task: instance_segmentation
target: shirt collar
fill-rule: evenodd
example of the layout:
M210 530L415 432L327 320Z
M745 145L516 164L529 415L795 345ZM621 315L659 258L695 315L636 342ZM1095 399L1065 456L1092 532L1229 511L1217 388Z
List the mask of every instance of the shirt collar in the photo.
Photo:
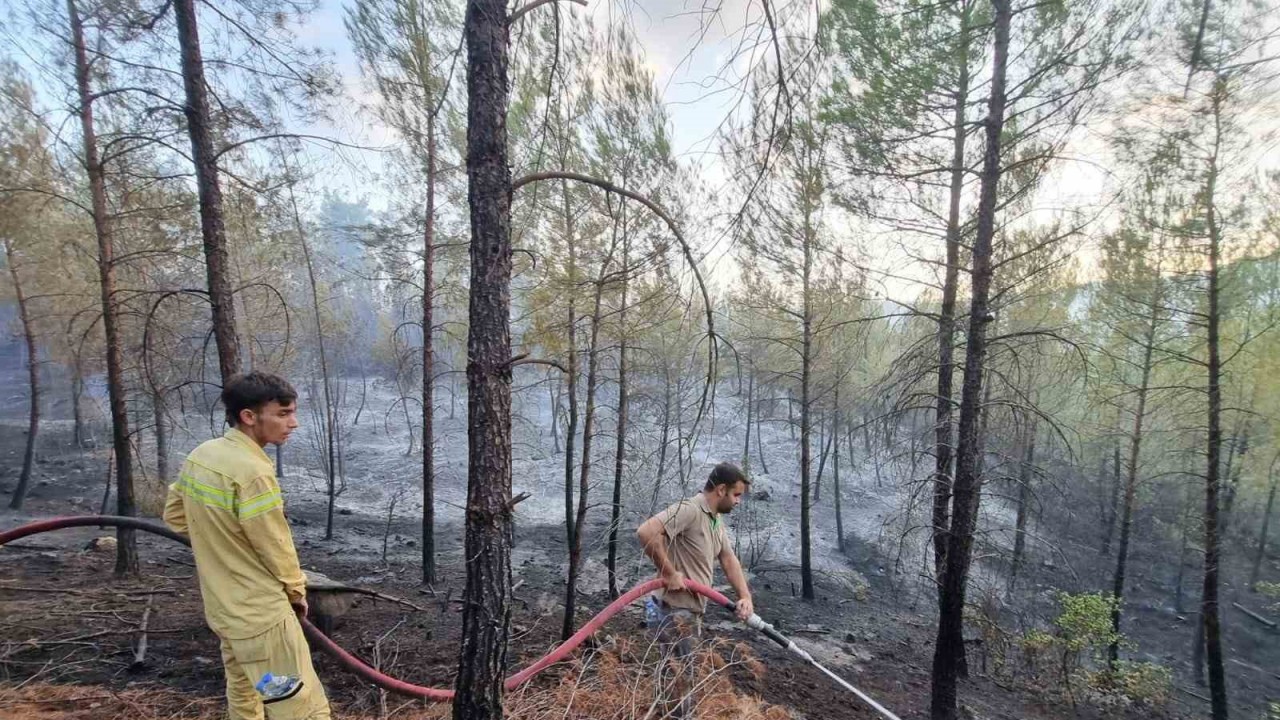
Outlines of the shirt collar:
M704 493L700 492L693 500L703 512L710 516L713 528L717 527L720 519L720 514L712 510L708 504Z
M250 449L262 460L270 464L271 460L262 447L252 438L242 431L235 427L229 427L224 434L225 438Z

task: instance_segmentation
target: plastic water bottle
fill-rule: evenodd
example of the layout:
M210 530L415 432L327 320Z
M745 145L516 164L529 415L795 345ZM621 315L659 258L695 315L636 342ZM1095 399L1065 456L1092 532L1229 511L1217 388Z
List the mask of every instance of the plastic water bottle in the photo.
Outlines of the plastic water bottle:
M657 600L653 595L647 597L645 604L645 622L647 627L652 628L657 627L662 619L662 613Z
M255 690L262 696L264 703L268 703L289 698L295 694L302 684L301 679L295 676L285 675L276 675L266 672L255 686Z

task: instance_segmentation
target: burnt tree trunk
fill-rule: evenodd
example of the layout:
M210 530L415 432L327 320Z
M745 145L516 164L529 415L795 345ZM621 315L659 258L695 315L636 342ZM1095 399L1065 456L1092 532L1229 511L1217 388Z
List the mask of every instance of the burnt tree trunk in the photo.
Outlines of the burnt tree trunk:
M98 259L103 325L106 345L107 377L117 484L117 514L127 516L136 515L133 482L133 455L130 443L118 309L115 300L115 273L113 240L108 208L103 166L99 159L92 104L93 94L90 85L90 67L82 23L75 0L67 0L73 47L84 155L83 159L89 180L94 228L98 246ZM135 530L117 527L117 549L115 575L138 575L139 569Z
M935 421L932 532L936 578L942 578L945 563L946 543L953 472L953 386L956 319L955 315L962 234L961 202L964 189L966 138L969 130L966 119L969 79L969 2L963 2L961 8L960 45L957 64L958 78L952 133L952 160L949 191L949 205L946 238L946 264L938 322L938 344L939 358L935 405Z
M464 557L468 558L457 676L452 710L454 720L500 720L503 716L504 682L510 621L512 516L512 498L510 289L512 254L510 231L511 183L506 124L509 87L509 22L505 0L467 0L464 26L468 73L467 173L471 239L467 378L468 390L468 492Z
M1250 448L1250 429L1246 420L1246 424L1238 438L1238 443L1233 441L1233 450L1234 462L1228 462L1227 483L1223 489L1222 508L1219 532L1220 537L1225 537L1229 535L1237 491L1243 471L1244 459Z
M3 243L7 264L13 284L27 354L29 397L29 419L22 466L17 484L12 495L9 507L16 510L21 509L29 489L40 418L40 398L39 365L33 323L29 310L28 303L18 271L17 263L11 240L5 239Z
M614 476L611 503L611 517L609 529L607 567L610 598L616 598L620 595L617 579L617 568L618 532L621 519L621 496L626 447L628 400L627 309L629 285L630 240L626 220L626 205L624 201L621 208L623 228L623 244L622 265L623 271L619 317L618 402L615 448Z
M1119 442L1112 447L1111 459L1112 470L1110 474L1110 500L1106 515L1106 521L1103 540L1099 553L1104 556L1109 555L1119 512L1121 480L1121 463ZM1107 472L1107 458L1105 454L1101 461L1099 469L1100 477Z
M840 420L839 387L836 387L834 402L835 406L833 422L833 434L836 438L833 453L833 483L832 492L835 506L836 526L839 552L844 553L846 549L842 518L842 501L840 481L840 435L839 428ZM852 460L852 448L850 448L850 457Z
M566 425L564 476L564 505L566 528L566 547L571 553L577 542L578 532L574 502L575 460L575 446L578 427L577 370L576 302L577 246L574 234L573 218L567 180L562 180L561 195L568 253L567 324L567 373L568 415Z
M1219 609L1219 495L1222 435L1221 424L1222 401L1221 394L1222 363L1220 349L1219 263L1221 240L1216 211L1216 190L1218 153L1222 132L1221 124L1223 92L1223 81L1217 79L1211 97L1216 129L1212 154L1209 159L1205 193L1209 254L1208 259L1207 368L1208 418L1207 461L1204 530L1204 574L1202 600L1202 617L1213 720L1228 720L1228 704L1224 667Z
M336 501L338 468L336 440L337 431L336 410L332 389L315 269L308 242L298 209L291 181L288 187L294 223L303 254L305 266L309 280L313 314L316 328L317 347L321 369L325 416L324 438L327 455L327 502L326 523L324 540L332 540L334 536L334 516Z
M754 374L748 371L748 383L746 403L746 414L743 451L742 456L742 468L744 473L750 478L750 466L751 432L753 417L754 381Z
M422 564L423 583L430 584L436 581L436 559L434 533L434 378L435 369L433 341L434 319L435 200L436 158L435 114L431 112L427 119L427 164L424 245L422 348L422 393L423 507L421 520Z
M959 417L956 468L951 495L951 520L946 539L945 569L939 594L939 619L932 671L931 720L958 720L958 682L964 662L963 615L974 528L979 502L979 470L984 448L979 424L982 407L983 379L987 343L986 328L991 319L988 303L993 273L992 256L1001 165L1001 140L1006 104L1005 88L1012 10L1010 0L992 0L994 11L994 42L988 113L984 121L986 141L983 161L973 260L970 311Z
M1025 432L1018 476L1018 489L1015 526L1015 538L1009 584L1010 590L1014 587L1025 554L1026 538L1026 528L1028 519L1031 494L1030 490L1035 456L1037 421L1034 416L1026 422L1030 425Z
M73 413L73 427L74 441L78 449L85 446L87 438L82 408L83 385L83 373L79 350L75 350L74 355L71 384L71 397Z
M812 237L807 226L808 217L806 213L806 230L803 246L802 292L803 297L801 364L800 447L801 500L801 572L802 598L810 602L816 597L813 581L811 561L811 502L810 489L812 388L811 383L813 348L811 280L813 260L813 246Z
M1176 612L1181 613L1185 612L1184 605L1184 579L1187 553L1189 544L1189 534L1187 530L1190 520L1192 505L1189 496L1184 490L1182 504L1181 542L1175 584L1175 599L1174 604Z
M167 485L169 478L169 437L166 414L166 409L162 393L158 391L153 394L152 406L154 419L155 448L157 475L163 485Z
M1274 463L1273 466L1267 503L1265 507L1261 529L1259 535L1258 543L1251 570L1249 584L1250 592L1257 592L1258 582L1261 564L1266 552L1268 539L1269 528L1277 492L1277 476L1274 471Z
M1137 392L1136 405L1129 451L1121 510L1119 543L1113 582L1113 596L1115 600L1111 619L1114 638L1108 649L1108 667L1115 672L1119 658L1119 637L1126 578L1126 570L1138 479L1138 474L1153 364L1154 345L1160 302L1159 289L1160 278L1151 279L1157 288L1149 305L1149 313L1143 339L1143 359L1140 368L1141 376Z
M756 441L757 455L760 462L762 472L767 476L769 473L765 457L761 435L761 427L759 401L757 401L756 416L755 422L756 426Z
M836 435L834 425L828 434L825 418L820 418L820 446L823 448L820 456L818 469L815 481L814 503L820 502L821 496L822 480L825 470L826 463L831 451L833 441Z
M191 146L196 180L214 337L218 351L220 373L223 382L239 371L241 363L239 341L236 331L235 310L229 272L229 257L223 217L223 201L219 183L217 163L218 157L214 150L208 97L199 34L195 0L174 0L174 6L185 95L184 109Z
M598 380L598 348L604 278L608 264L607 260L602 264L600 275L596 282L588 348L586 388L583 421L583 437L573 543L569 548L569 563L565 605L562 627L562 640L566 640L573 634L575 619L577 582L581 567L582 553L582 540L587 508L596 399Z

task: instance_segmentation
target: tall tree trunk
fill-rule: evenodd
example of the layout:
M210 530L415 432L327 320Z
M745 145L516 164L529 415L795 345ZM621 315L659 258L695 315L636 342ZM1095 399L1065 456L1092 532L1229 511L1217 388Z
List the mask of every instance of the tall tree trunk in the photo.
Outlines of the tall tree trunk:
M13 492L9 507L16 510L21 509L28 491L34 462L34 455L39 427L40 413L40 398L39 365L33 323L18 270L17 263L11 240L2 240L7 262L14 288L27 354L29 397L29 420L22 467L17 485Z
M561 180L562 207L565 225L565 238L568 248L568 288L566 294L568 298L567 321L567 372L568 416L566 426L564 477L564 507L566 527L566 548L571 552L577 541L576 513L574 504L575 448L578 425L577 370L576 301L577 248L567 180Z
M1217 80L1211 95L1215 125L1214 149L1209 161L1205 193L1207 229L1209 235L1207 345L1208 435L1205 510L1204 523L1205 547L1202 610L1207 665L1213 720L1228 720L1228 703L1224 669L1219 610L1219 493L1222 434L1221 425L1221 386L1222 364L1220 350L1219 267L1221 240L1216 211L1216 189L1218 152L1221 142L1222 95L1225 91L1222 80Z
M586 393L583 420L583 438L573 544L569 548L569 564L565 606L562 628L562 640L566 640L574 633L577 583L581 567L582 553L582 538L584 533L588 494L595 409L595 399L598 382L598 343L604 281L608 260L601 266L600 276L597 280L590 329L587 363Z
M1258 543L1251 570L1249 584L1251 592L1257 592L1258 583L1261 564L1266 552L1270 522L1277 492L1277 476L1275 472L1273 463L1269 493L1263 516L1262 526L1259 535Z
M424 239L423 316L423 336L422 359L423 366L422 389L423 507L421 518L422 574L424 583L433 584L436 579L436 557L434 535L434 379L435 368L433 341L434 317L435 202L436 156L435 113L430 113L427 120L427 165Z
M822 479L825 471L825 466L831 450L833 441L836 436L836 432L833 425L830 433L827 432L827 425L824 418L820 418L820 447L822 447L817 474L815 480L814 503L820 502L821 496Z
M334 518L337 491L336 412L331 389L331 382L315 270L305 230L302 223L297 205L292 182L289 182L288 188L294 223L303 252L304 260L309 280L313 314L316 328L317 347L321 368L326 426L324 436L327 454L327 503L325 540L333 540Z
M1114 638L1108 649L1108 667L1115 672L1119 658L1119 638L1126 577L1126 570L1138 478L1138 466L1140 461L1147 404L1152 371L1154 347L1160 301L1158 290L1149 306L1148 323L1144 333L1143 358L1128 459L1121 512L1119 544L1113 581L1113 596L1115 601L1111 619ZM1161 280L1157 277L1153 279L1157 289Z
M1015 523L1015 538L1009 584L1011 591L1015 584L1025 552L1026 530L1031 494L1030 489L1035 456L1036 435L1038 427L1037 418L1034 416L1026 422L1030 425L1024 432L1022 455L1019 466L1017 505Z
M786 403L788 411L788 426L790 434L790 439L794 441L796 438L796 425L794 417L794 400L790 389L788 389L787 394Z
M154 420L155 446L157 475L161 483L167 485L169 478L169 439L166 416L166 409L162 393L158 391L153 394L152 405Z
M765 458L761 436L761 427L759 401L757 401L756 418L756 441L757 455L760 462L762 473L768 476L769 472Z
M87 438L82 406L83 386L84 388L82 366L78 349L74 354L71 388L71 397L73 413L73 428L74 440L77 448L81 448L85 445Z
M964 660L963 615L974 528L979 502L979 466L984 449L979 427L987 339L986 328L991 319L988 303L993 273L992 256L1001 165L1001 140L1006 104L1005 90L1012 8L1010 0L992 0L994 11L994 42L988 114L984 121L986 139L974 246L970 310L959 418L956 467L951 496L951 520L946 539L945 568L939 598L939 619L932 673L931 720L958 720L958 681Z
M555 454L559 454L562 450L560 442L559 424L560 410L560 399L563 393L562 387L563 379L558 376L553 386L549 387L549 391L551 404L551 432L553 437Z
M811 378L813 355L812 320L813 316L811 279L813 258L812 235L807 226L809 216L806 212L806 228L803 250L804 254L802 284L803 302L802 328L800 432L801 516L801 571L802 599L812 601L816 597L813 582L811 562L811 499L810 495L811 433Z
M933 479L932 534L936 578L941 578L945 567L946 533L949 526L949 507L953 474L953 432L952 428L954 359L956 319L955 315L962 234L961 204L964 188L966 139L969 131L966 119L969 85L969 15L971 3L966 0L960 6L959 50L957 56L958 79L954 109L948 216L946 238L946 264L938 322L938 345L939 357L935 407L935 463Z
M746 415L743 450L741 463L744 474L750 477L750 464L751 432L753 416L754 384L754 374L748 371L748 384L746 404Z
M664 479L668 446L670 441L671 413L672 398L671 393L671 380L669 367L663 369L664 380L663 410L659 448L659 456L657 466L657 474L654 486L654 506L657 502L657 496Z
M468 392L468 492L465 555L468 561L453 711L453 720L500 720L503 716L504 685L510 620L512 515L511 494L511 401L510 290L512 251L510 232L511 180L507 154L508 62L509 22L505 0L467 0L464 28L468 66L467 170L470 219L470 290L467 368Z
M229 258L223 216L223 201L218 178L217 159L214 148L207 91L200 43L195 0L174 0L174 6L186 102L184 108L195 170L209 297L212 310L213 332L218 351L220 373L224 383L234 374L240 371L241 362L239 340L236 333L235 310L229 274Z
M630 241L626 220L626 205L624 201L621 208L623 227L623 245L622 266L623 270L619 316L618 407L615 448L614 477L611 502L611 517L609 529L607 567L610 598L619 597L616 566L617 560L618 534L621 518L621 493L625 459L628 403L627 348L628 337L626 321L629 285L629 259Z
M1104 556L1109 555L1119 513L1121 492L1121 451L1119 441L1113 444L1111 456L1112 462L1110 504L1100 554ZM1100 467L1100 474L1106 473L1107 459L1104 455ZM1117 416L1117 427L1120 420Z
M1187 528L1189 524L1192 507L1191 498L1184 490L1182 502L1183 506L1181 528L1181 543L1175 585L1175 610L1179 613L1185 612L1183 603L1184 591L1184 576L1186 564L1186 559L1189 543L1189 535Z
M839 385L836 386L834 401L835 407L833 421L833 433L835 440L833 463L833 482L832 493L834 498L838 547L839 551L843 554L846 550L842 517L842 501L840 481L840 434L839 430L840 422ZM852 446L849 453L852 460Z
M1244 467L1244 459L1250 448L1249 426L1246 420L1245 426L1238 437L1238 445L1233 442L1234 463L1228 463L1229 471L1227 477L1228 481L1223 490L1222 510L1219 531L1219 537L1228 537L1237 492Z
M125 395L123 362L118 310L115 298L115 273L113 240L108 209L103 166L99 159L92 104L93 94L90 85L90 70L82 23L75 0L67 0L73 47L85 165L89 181L94 229L98 243L98 260L103 324L106 346L107 380L117 483L117 514L127 516L136 515L133 482L132 453ZM139 568L135 530L118 527L115 573L118 577L138 574Z

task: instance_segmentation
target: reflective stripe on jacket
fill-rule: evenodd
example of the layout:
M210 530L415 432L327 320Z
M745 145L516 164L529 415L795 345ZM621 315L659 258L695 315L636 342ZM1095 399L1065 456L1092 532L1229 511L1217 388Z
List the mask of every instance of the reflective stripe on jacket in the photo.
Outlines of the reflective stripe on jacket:
M252 637L266 631L292 612L290 602L305 599L305 577L300 568L290 529L283 510L283 498L270 458L251 437L232 427L223 436L201 444L186 458L177 481L170 485L163 517L168 527L191 538L207 623L219 636L235 639Z

